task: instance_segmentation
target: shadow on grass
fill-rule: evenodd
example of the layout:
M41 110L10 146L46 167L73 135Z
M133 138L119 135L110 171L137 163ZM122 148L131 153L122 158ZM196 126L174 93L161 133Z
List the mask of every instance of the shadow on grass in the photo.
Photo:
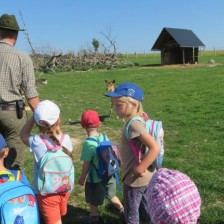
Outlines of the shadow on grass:
M81 122L82 121L72 121L70 118L69 121L68 121L70 125L74 125L79 124L80 126Z
M76 223L77 224L81 224L81 220L82 216L86 216L90 213L86 210L82 208L70 205L67 206L68 210L66 216L65 215L62 219L62 223L65 224L72 224ZM107 206L106 209L108 212L112 213L111 215L103 213L104 214L100 213L100 224L122 224L122 222L117 211L112 207L114 206Z
M107 115L100 115L99 117L101 122L104 122L106 118L109 118L111 116Z
M62 223L65 224L72 224L76 223L77 224L81 223L81 217L84 215L88 215L88 212L84 209L70 205L68 205L67 208L67 213L66 215L62 217ZM41 214L40 215L40 224L45 224L44 220Z
M141 67L161 67L163 65L159 64L145 64L143 65L139 66Z
M81 217L85 215L88 215L88 213L85 209L78 207L70 205L68 205L67 208L67 213L62 219L63 224L66 224L81 223Z

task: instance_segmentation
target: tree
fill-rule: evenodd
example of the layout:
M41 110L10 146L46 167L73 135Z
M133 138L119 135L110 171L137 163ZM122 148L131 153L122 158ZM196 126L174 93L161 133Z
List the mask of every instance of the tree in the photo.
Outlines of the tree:
M101 32L101 33L107 40L110 44L109 46L105 46L103 43L102 45L104 49L105 54L106 52L110 52L111 46L113 49L113 54L116 54L116 38L117 37L113 38L111 32L111 28L109 28L107 32L108 33Z
M94 48L95 53L98 52L99 47L100 43L97 39L94 38L92 41L92 44Z

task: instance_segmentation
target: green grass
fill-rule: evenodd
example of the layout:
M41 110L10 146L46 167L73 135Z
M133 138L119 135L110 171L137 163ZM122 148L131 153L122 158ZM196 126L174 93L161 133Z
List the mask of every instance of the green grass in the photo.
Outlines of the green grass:
M131 62L139 64L141 66L152 66L157 65L161 63L160 55L160 51L156 51L150 54L135 54L137 55L131 54L123 54L122 57L123 59L131 61ZM217 51L203 51L199 52L199 63L206 63L211 59L215 60L216 63L223 63L224 54L224 50L219 50Z
M76 183L81 171L81 164L80 160L81 144L86 137L86 133L80 126L79 122L82 112L87 109L97 110L101 116L102 122L102 126L100 130L109 136L111 140L119 144L120 138L120 134L123 124L122 120L117 120L114 111L111 119L108 117L110 109L110 99L104 96L105 90L105 84L104 80L111 80L115 79L117 84L127 81L131 81L141 86L145 93L145 97L143 105L145 110L152 118L162 120L165 131L165 152L164 167L172 169L177 169L191 177L197 185L203 201L202 205L200 221L201 224L219 224L224 223L224 177L223 170L224 152L223 148L224 142L224 106L223 102L224 90L224 63L222 63L223 55L217 55L216 58L209 54L201 57L201 65L184 66L174 67L161 67L147 66L116 70L103 70L84 72L79 72L48 74L39 74L38 77L47 78L49 83L45 86L39 86L38 89L41 99L49 99L55 101L61 109L62 127L65 133L69 133L72 138L74 145L74 150L76 174ZM69 202L69 212L63 223L79 223L78 219L84 212L88 211L88 207L85 203L84 196L84 189L76 184L75 190L72 195ZM119 223L119 219L115 211L107 203L99 208L105 223ZM27 152L26 156L25 171L32 183L32 156ZM205 63L211 58L216 59L219 64L212 66ZM141 64L146 65L148 64L142 61L150 61L152 58L143 55ZM158 55L157 58L153 58L154 62L160 60ZM75 124L70 125L69 120L70 118ZM122 191L118 194L122 201ZM141 62L141 56L135 60ZM136 58L132 56L132 61Z

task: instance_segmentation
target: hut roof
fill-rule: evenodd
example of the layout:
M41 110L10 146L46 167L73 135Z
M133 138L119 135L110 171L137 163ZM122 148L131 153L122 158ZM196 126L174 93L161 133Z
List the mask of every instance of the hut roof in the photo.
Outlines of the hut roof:
M167 46L186 47L194 47L205 46L201 40L190 30L186 29L170 28L168 28L164 27L159 36L151 49L152 50L160 50Z

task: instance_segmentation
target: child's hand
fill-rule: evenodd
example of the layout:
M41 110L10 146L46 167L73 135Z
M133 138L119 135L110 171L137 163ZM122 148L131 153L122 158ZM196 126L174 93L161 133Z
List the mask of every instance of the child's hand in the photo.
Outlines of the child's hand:
M135 176L136 175L141 177L144 176L146 174L146 170L143 172L139 172L139 166L135 166L134 169Z
M85 179L80 177L78 181L78 184L82 186L84 185L85 181Z

